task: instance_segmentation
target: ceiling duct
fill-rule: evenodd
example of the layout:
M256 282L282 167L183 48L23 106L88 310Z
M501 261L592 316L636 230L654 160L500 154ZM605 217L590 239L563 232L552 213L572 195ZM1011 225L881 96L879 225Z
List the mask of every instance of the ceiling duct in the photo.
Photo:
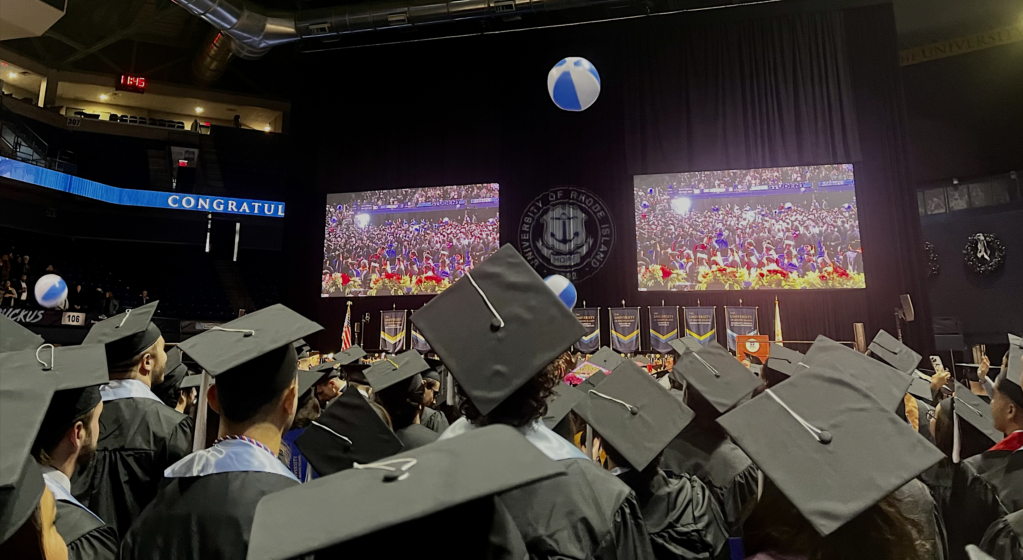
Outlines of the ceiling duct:
M233 54L232 47L232 39L219 30L213 29L194 59L191 67L193 83L201 87L209 87L223 75Z
M206 21L232 39L230 43L233 54L244 59L258 59L276 46L306 39L335 40L342 36L355 33L466 20L546 12L608 4L624 4L631 0L464 0L412 2L370 2L291 12L271 12L242 0L174 0L177 4Z

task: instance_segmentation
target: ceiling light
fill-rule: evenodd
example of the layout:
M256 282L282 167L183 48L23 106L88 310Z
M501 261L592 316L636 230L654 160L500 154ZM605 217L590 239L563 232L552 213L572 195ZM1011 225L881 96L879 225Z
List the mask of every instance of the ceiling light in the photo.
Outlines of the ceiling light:
M268 132L271 131L271 127L268 125L267 124L264 128L264 130Z
M104 101L108 99L108 97L106 94L102 94L98 97L100 97L100 100L104 100Z
M196 107L195 108L195 112L199 114L202 114L204 110L203 107L198 106Z

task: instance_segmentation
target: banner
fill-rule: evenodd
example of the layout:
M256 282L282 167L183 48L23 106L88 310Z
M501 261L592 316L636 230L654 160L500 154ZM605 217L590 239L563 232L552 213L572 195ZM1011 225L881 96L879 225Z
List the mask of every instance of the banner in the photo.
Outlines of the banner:
M639 339L640 327L640 308L612 308L608 310L611 320L611 346L613 350L623 353L632 353L640 351Z
M413 324L411 331L412 348L423 354L429 353L433 350L429 344Z
M390 311L381 311L380 349L385 352L394 354L404 350L405 346L406 324L406 310L392 310Z
M685 336L695 338L702 346L706 346L717 341L716 332L716 307L685 307L683 310L685 321Z
M679 325L678 314L678 307L674 306L665 306L663 307L649 307L650 341L651 345L651 349L662 354L666 354L672 352L672 348L668 342L677 338Z
M64 325L73 326L90 327L98 318L94 315L87 316L83 313L44 309L1 309L0 313L15 322L23 325L54 326Z
M732 307L726 306L726 325L728 349L734 352L737 348L736 336L740 335L759 335L757 311L757 307Z
M599 308L576 308L572 310L577 319L586 329L586 333L575 345L576 351L587 354L592 354L596 352L600 345L600 331Z

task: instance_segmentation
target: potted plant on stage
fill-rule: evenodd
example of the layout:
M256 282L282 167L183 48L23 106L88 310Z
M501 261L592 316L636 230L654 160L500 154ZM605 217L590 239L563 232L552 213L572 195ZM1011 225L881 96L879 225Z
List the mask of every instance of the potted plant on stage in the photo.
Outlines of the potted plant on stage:
M412 293L419 294L432 294L441 292L448 287L448 282L446 279L434 274L430 273L415 279Z
M361 289L361 280L358 278L354 278L344 273L335 273L331 275L326 284L327 292L332 294L338 292L346 296L350 295L355 292Z
M751 281L748 272L743 268L734 268L717 265L711 265L700 270L698 280L697 290L738 290L750 287Z
M680 270L673 270L665 266L656 264L648 266L644 269L640 276L640 288L651 289L671 289L684 281L684 276Z
M410 285L409 278L396 273L385 272L371 281L371 288L368 295L401 295L406 293L405 288Z

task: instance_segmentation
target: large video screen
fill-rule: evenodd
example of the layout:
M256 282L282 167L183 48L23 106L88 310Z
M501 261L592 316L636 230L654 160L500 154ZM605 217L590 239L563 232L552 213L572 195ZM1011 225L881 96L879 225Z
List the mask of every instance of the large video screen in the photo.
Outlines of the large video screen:
M440 292L499 249L499 186L495 183L456 186L430 187L327 195L321 297L337 297L433 294Z
M855 190L853 164L828 165L647 175L634 177L639 287L640 291L670 291L864 288L865 284Z

